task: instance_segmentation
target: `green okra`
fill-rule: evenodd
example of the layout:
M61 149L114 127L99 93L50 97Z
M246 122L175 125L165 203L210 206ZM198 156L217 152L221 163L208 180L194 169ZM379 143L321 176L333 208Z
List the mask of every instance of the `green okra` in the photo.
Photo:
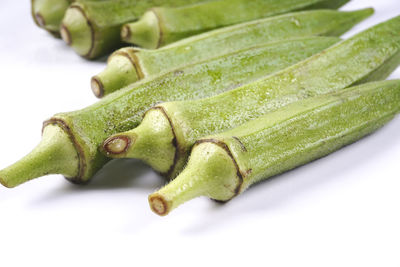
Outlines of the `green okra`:
M325 7L327 2L331 4L330 8L338 8L348 2L349 0L328 1L324 0L255 0L251 1L245 0L217 0L208 2L174 8L168 7L155 7L146 12L139 21L123 25L121 32L121 37L126 42L134 44L144 48L155 49L166 45L187 37L218 28L244 22L300 10L302 10Z
M36 24L40 27L46 30L55 36L59 37L59 28L63 17L68 7L72 1L70 0L31 0L31 8L32 16Z
M205 99L162 103L152 108L145 115L141 124L137 128L111 136L104 142L103 147L108 156L116 158L139 158L169 178L174 178L183 168L187 161L191 149L196 140L204 136L219 133L238 126L250 120L261 116L293 102L309 97L324 94L370 80L386 78L400 63L400 16L369 29L328 49L284 70L225 93Z
M32 16L35 22L39 27L44 29L56 37L60 37L60 29L61 23L66 11L70 4L74 2L82 2L105 1L103 0L31 0L31 10Z
M103 1L93 1L78 2L71 4L67 10L63 19L60 32L63 39L70 46L80 55L89 59L92 59L106 54L121 45L120 31L123 24L134 21L140 17L147 9L153 6L170 6L174 7L206 0L105 0Z
M36 149L20 161L9 167L0 171L0 182L7 187L13 187L34 178L48 174L62 174L72 181L81 183L87 181L109 160L99 151L99 147L107 137L118 132L125 131L137 126L141 120L143 114L148 108L161 101L200 98L207 96L214 95L233 88L289 66L310 56L339 41L337 37L306 37L301 39L287 40L274 43L269 43L250 48L194 65L172 71L154 79L147 79L112 94L95 104L79 111L58 114L49 120L45 122L42 141Z
M91 83L92 89L96 96L101 97L115 91L141 79L195 63L252 46L268 42L304 36L319 35L339 36L373 13L373 9L364 9L351 12L344 12L329 10L307 11L298 12L241 24L212 31L180 41L157 50L147 50L130 47L121 49L112 54L109 59L107 68L99 74L93 77Z
M226 132L206 137L198 140L193 148L187 167L177 178L160 190L149 197L150 206L154 212L160 215L167 215L170 211L188 200L201 196L206 196L219 201L227 201L241 193L252 184L317 159L335 151L369 134L382 126L400 112L400 80L394 80L369 83L325 95L313 97L292 104Z

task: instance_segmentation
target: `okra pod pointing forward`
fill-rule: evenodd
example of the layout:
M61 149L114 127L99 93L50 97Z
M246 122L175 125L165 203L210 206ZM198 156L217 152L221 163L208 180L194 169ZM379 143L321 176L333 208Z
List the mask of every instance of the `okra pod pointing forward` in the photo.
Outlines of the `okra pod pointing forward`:
M301 10L320 8L326 7L326 3L331 2L329 8L338 8L348 2L349 0L328 1L324 0L255 0L251 1L245 0L218 0L175 8L163 7L155 7L146 12L139 21L127 24L122 27L121 34L122 39L126 42L134 44L144 48L155 49L187 37L207 31L222 27L244 22L286 13Z
M213 97L198 100L163 103L155 106L146 113L140 126L135 129L112 136L105 141L103 147L108 156L116 158L128 157L141 159L169 178L174 178L182 169L186 163L192 146L201 137L225 131L268 113L288 104L305 98L327 93L345 88L358 83L386 78L400 63L400 16L369 29L297 64L265 78Z
M153 211L159 215L166 215L173 209L185 202L196 197L205 196L221 201L227 201L241 193L252 184L322 157L369 134L385 124L400 112L400 80L393 80L366 84L326 95L318 96L294 103L264 116L242 125L230 131L200 139L195 143L187 167L178 177L163 188L149 197L150 205Z
M0 182L7 187L13 187L34 178L48 174L63 174L72 181L79 183L88 181L108 160L98 149L104 140L110 135L131 129L139 124L146 109L161 101L200 98L220 93L261 77L266 74L280 70L304 59L339 41L337 37L306 37L302 39L284 41L262 45L240 51L198 64L170 72L151 80L144 80L140 83L132 85L109 96L95 104L83 110L67 113L58 114L49 120L45 122L42 142L34 151L22 160L0 172ZM56 129L49 132L49 128Z
M55 36L59 37L59 30L62 19L68 7L72 1L70 0L31 0L31 6L32 16L37 25L42 28L46 30Z
M65 42L69 45L80 55L89 59L92 59L106 54L121 45L120 31L123 24L134 21L140 17L148 8L155 6L179 6L198 2L202 0L105 0L90 2L92 1L78 2L74 3L68 8L62 21L61 30L61 36Z
M96 96L101 97L139 80L152 75L156 75L189 65L256 45L274 41L313 35L322 35L339 36L373 13L373 9L365 9L351 12L344 12L329 10L307 11L293 13L260 20L241 24L212 31L180 41L157 50L148 50L133 48L124 48L117 51L110 56L107 68L102 72L91 79L92 89Z

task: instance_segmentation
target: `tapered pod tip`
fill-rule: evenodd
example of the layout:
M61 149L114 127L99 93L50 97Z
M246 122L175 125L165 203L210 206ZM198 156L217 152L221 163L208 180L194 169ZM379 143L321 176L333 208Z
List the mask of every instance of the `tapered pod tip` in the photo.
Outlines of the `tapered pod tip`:
M92 77L91 82L91 86L92 90L96 97L100 98L116 91L139 80L143 78L143 73L137 58L134 54L135 54L137 50L132 48L124 48L118 50L111 55L108 60L107 67L103 71Z
M206 196L219 201L227 201L238 194L238 190L242 184L243 180L238 175L237 165L227 147L223 143L211 141L211 142L206 141L203 143L199 144L194 147L186 168L180 175L158 191L149 196L149 204L152 211L161 216L167 215L174 209L186 202L197 197Z
M159 47L161 43L161 30L159 24L158 18L154 10L150 10L143 15L141 19L136 22L127 24L122 27L121 32L121 38L126 42L134 44L144 48L151 49L155 49Z
M11 188L38 177L50 174L61 174L67 177L74 177L78 174L79 166L79 157L74 145L69 136L64 130L56 125L49 125L44 128L42 140L38 146L33 151L16 163L0 171L0 183L6 187Z
M169 213L171 209L170 206L166 200L163 196L157 193L155 193L149 196L149 203L151 210L155 213L160 216L165 216Z
M118 136L113 136L105 140L102 147L104 153L109 156L113 156L116 157L126 152L134 141L131 136L121 135L116 135Z

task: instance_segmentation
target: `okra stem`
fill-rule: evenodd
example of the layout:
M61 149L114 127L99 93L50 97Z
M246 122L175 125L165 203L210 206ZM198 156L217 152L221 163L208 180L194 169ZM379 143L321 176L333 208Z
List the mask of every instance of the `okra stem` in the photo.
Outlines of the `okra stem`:
M339 36L373 13L371 8L349 12L344 12L329 10L305 11L282 15L223 28L205 33L185 39L157 50L149 50L130 47L118 50L109 57L107 68L92 78L92 89L96 96L100 97L111 93L141 79L154 75L159 75L166 72L250 47L269 42L308 36Z
M155 49L166 45L187 37L222 27L295 11L317 8L338 8L350 0L337 0L329 1L331 5L326 5L327 1L323 0L255 0L251 1L245 0L217 0L175 8L165 7L155 7L146 12L138 21L123 25L121 36L124 41L130 43L149 49Z
M56 173L62 174L68 177L75 177L79 168L79 160L76 148L68 133L61 128L53 125L50 125L46 127L45 126L41 143L28 155L13 165L0 171L0 183L5 186L11 188L16 186L31 179L49 174Z
M206 196L219 201L227 201L241 193L252 184L317 159L335 151L375 131L393 118L400 110L400 80L376 82L342 90L338 92L306 99L292 104L226 132L203 138L197 141L192 151L187 167L178 177L163 188L149 197L150 206L155 213L162 216L166 215L172 210L181 204L195 197Z

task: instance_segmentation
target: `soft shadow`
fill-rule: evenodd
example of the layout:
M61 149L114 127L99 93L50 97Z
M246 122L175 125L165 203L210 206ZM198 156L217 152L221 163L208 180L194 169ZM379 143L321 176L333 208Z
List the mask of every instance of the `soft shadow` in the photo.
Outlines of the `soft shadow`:
M329 183L333 183L344 179L346 175L341 175L353 168L358 168L364 165L372 164L376 155L383 153L389 148L394 145L398 145L400 141L398 138L393 139L393 135L400 127L400 120L396 120L385 127L376 133L325 157L277 176L268 179L250 188L245 192L228 203L222 204L213 201L208 210L204 213L200 214L196 223L183 230L185 234L197 234L212 228L221 228L228 221L233 221L250 213L263 211L267 212L271 211L291 202L301 195Z
M118 159L111 161L107 164L93 177L89 183L82 185L78 185L67 182L63 183L61 187L46 194L41 196L38 202L46 202L72 195L84 193L88 191L93 191L97 190L101 191L112 190L120 190L129 188L133 188L136 190L141 189L145 191L154 190L162 186L166 181L159 175L155 174L153 170L140 161L132 159Z

